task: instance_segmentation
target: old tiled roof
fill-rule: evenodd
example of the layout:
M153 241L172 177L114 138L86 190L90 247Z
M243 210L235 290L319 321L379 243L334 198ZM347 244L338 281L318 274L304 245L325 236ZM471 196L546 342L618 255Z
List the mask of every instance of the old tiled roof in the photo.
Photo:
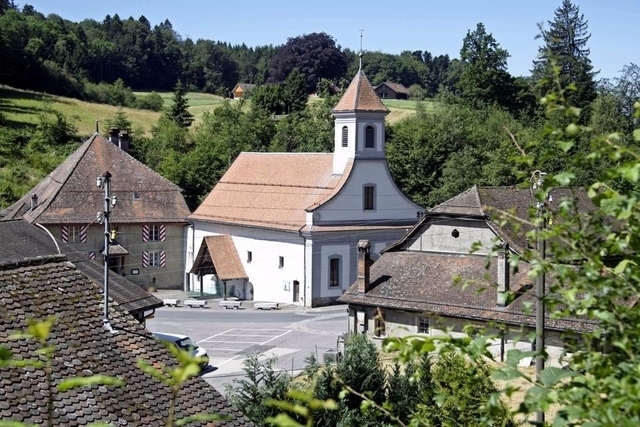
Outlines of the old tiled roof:
M531 210L535 208L535 201L529 189L511 186L481 187L475 186L431 209L414 228L400 241L393 245L389 249L402 247L404 243L421 230L422 225L432 220L434 216L467 217L484 218L492 229L516 252L523 253L529 244L526 233L532 229L529 215ZM578 211L585 214L593 212L596 208L589 198L585 190L581 188L557 188L552 191L552 200L546 205L554 212L563 200L571 199L575 200ZM521 221L519 231L508 224L502 226L500 225L502 213L508 213Z
M191 272L197 274L216 274L220 280L245 279L249 279L241 261L231 235L216 235L204 237L196 259L192 268Z
M338 103L332 111L333 113L346 112L378 112L389 113L388 108L382 103L362 70L359 70Z
M48 395L53 393L52 425L79 426L97 422L112 425L160 426L166 424L172 392L169 387L141 370L137 361L142 360L156 367L164 365L174 366L177 362L160 342L154 340L142 326L116 303L110 304L110 321L117 333L108 332L102 325L103 310L100 288L61 256L44 261L39 259L0 264L0 344L9 349L17 360L43 360L38 350L43 346L32 339L9 339L10 335L25 330L29 319L39 320L54 316L56 320L46 345L53 348L50 384L43 368L32 364L22 367L3 367L0 371L0 419L38 425L46 423ZM178 392L175 418L180 419L197 414L210 413L229 414L233 419L214 425L241 426L253 426L251 422L202 378L195 377L186 381ZM76 387L60 392L56 387L64 379L97 375L120 378L125 386L101 385Z
M388 87L396 93L400 93L408 95L409 94L408 89L401 84L388 81L385 82L375 87L376 91L379 87L385 85Z
M367 293L358 293L358 286L356 282L337 300L345 303L419 312L427 312L442 316L463 318L484 321L497 321L515 325L535 326L535 312L525 312L524 301L533 302L535 297L531 280L527 274L529 270L528 264L521 263L519 271L511 276L511 290L516 298L506 307L497 307L497 292L495 286L497 280L495 266L490 272L485 268L487 259L482 256L437 254L433 253L399 251L401 252L385 252L371 267L370 275L371 287ZM546 327L550 329L563 330L580 330L586 327L593 327L592 323L573 319L558 319L546 318ZM471 281L464 287L456 282L458 277L463 281Z
M189 218L198 220L246 225L292 231L297 231L306 224L306 210L314 208L330 199L339 189L351 170L349 164L342 175L333 175L333 156L329 153L264 153L242 152L202 203Z
M24 220L14 220L12 221L0 221L0 239L3 243L0 247L0 263L20 262L26 259L41 258L45 260L58 253L58 248L62 254L67 255L67 259L75 264L77 268L99 285L103 284L103 263L88 259L86 253L79 252L70 245L57 241L58 247L46 232ZM109 277L110 289L110 295L123 309L132 314L152 310L163 305L162 301L120 275L110 271Z
M103 208L105 192L96 186L96 178L108 171L111 173L111 194L117 197L117 206L113 209L111 219L112 223L186 222L189 210L179 188L110 142L99 134L95 134L85 142L71 155L21 199L0 213L6 219L15 219L23 217L28 221L44 224L83 223L87 224L92 222ZM31 199L33 194L37 195L37 207L30 211Z

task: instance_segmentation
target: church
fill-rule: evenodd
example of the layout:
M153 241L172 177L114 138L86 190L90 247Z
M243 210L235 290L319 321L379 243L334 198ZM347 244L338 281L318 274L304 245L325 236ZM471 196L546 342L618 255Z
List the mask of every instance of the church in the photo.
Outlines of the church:
M389 172L385 154L385 118L389 111L378 97L363 71L359 70L332 112L335 125L333 153L241 153L199 207L190 215L186 246L185 290L201 290L223 297L292 304L309 307L331 304L357 279L358 240L370 241L372 259L390 244L400 239L418 222L424 211L401 192Z

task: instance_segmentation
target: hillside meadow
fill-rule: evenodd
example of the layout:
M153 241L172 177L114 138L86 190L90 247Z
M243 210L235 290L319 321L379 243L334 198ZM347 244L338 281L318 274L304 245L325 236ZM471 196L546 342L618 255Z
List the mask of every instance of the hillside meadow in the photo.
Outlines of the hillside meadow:
M115 106L85 102L76 99L29 91L16 89L6 86L0 86L0 111L5 117L7 126L15 128L37 125L39 111L48 104L53 109L60 112L72 123L77 127L79 136L86 137L94 133L97 119L101 131L106 133L104 127L108 119L114 117L119 108ZM196 126L205 112L211 111L224 102L223 97L204 93L191 92L186 95L190 106L189 110L194 116ZM126 116L132 123L134 129L141 128L147 136L160 117L160 112L127 108L122 108ZM384 100L384 104L391 110L386 120L391 125L416 113L417 102L408 100ZM172 104L173 92L157 92L163 99L165 108ZM433 101L420 101L427 111L432 111L437 103ZM250 108L250 100L245 103L245 108ZM137 92L136 95L143 95L143 92Z

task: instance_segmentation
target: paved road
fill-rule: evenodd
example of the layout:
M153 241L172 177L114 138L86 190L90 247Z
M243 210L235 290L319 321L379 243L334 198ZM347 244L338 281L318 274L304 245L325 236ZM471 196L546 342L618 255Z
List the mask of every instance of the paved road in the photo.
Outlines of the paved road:
M347 331L347 316L345 307L338 306L312 310L305 310L290 308L283 310L265 311L252 309L236 310L209 309L181 307L175 308L165 307L157 310L153 319L147 320L147 328L152 331L184 334L189 336L200 346L206 349L210 357L210 364L219 369L203 375L206 380L224 394L226 385L244 376L242 364L246 357L253 353L262 354L261 359L276 356L278 361L276 366L295 375L304 368L306 358L312 353L322 362L323 351L336 348L337 337Z

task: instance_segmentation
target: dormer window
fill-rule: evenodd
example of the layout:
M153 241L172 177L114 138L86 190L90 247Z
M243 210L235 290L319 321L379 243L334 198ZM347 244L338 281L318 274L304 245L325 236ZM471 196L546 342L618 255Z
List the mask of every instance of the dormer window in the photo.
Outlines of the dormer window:
M342 129L342 147L348 147L348 128L347 126L343 126Z
M369 125L365 127L365 148L375 148L375 130L373 126Z

